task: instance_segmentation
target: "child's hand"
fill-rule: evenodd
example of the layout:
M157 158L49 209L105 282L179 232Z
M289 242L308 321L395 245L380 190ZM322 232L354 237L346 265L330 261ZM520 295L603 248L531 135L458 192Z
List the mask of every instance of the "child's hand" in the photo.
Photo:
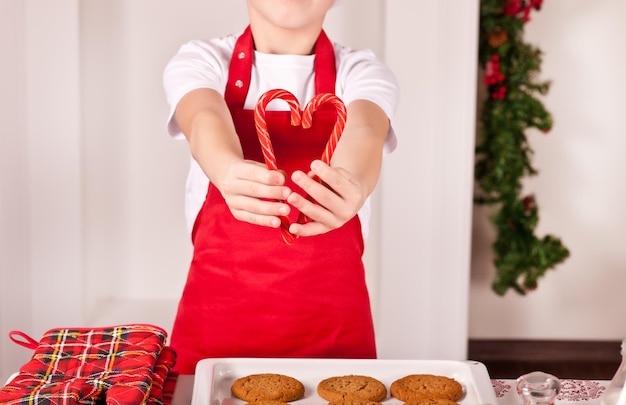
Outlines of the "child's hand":
M306 224L291 224L289 231L298 236L311 236L321 234L340 227L353 218L364 203L367 197L363 187L356 178L344 169L331 167L321 161L317 160L311 164L312 171L308 175L300 171L292 173L292 180L314 199L317 204L307 200L305 196L292 192L286 200L312 220ZM313 179L316 174L322 180L323 185Z
M278 216L289 215L290 209L288 204L275 200L286 200L291 191L285 184L285 176L282 172L268 170L265 165L257 162L241 160L243 161L230 165L224 177L220 182L220 190L231 212L235 218L241 221L263 226L278 228L281 222Z

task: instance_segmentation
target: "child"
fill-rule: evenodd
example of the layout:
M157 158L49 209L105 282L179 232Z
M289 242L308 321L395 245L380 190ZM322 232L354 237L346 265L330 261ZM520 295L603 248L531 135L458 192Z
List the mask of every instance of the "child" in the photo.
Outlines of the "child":
M367 231L366 209L380 172L383 149L392 150L396 141L389 121L397 104L397 86L394 76L369 50L357 51L329 42L321 26L334 0L247 0L250 25L239 35L207 41L193 41L183 46L164 71L164 87L173 112L167 128L172 135L188 139L193 160L188 182L188 223L193 224L194 255L172 332L171 345L178 354L176 370L182 374L192 374L199 359L215 357L277 357L376 358L374 331L362 260L364 235ZM302 107L317 93L335 93L347 106L347 124L329 165L319 161L337 116L334 108L318 108L311 130L291 125L288 103L276 99L268 105L266 119L280 171L266 169L254 123L254 107L261 94L272 89L285 89L296 95ZM279 229L282 215L291 218L289 230L297 239L290 246L283 241ZM300 211L312 221L302 224L295 222Z

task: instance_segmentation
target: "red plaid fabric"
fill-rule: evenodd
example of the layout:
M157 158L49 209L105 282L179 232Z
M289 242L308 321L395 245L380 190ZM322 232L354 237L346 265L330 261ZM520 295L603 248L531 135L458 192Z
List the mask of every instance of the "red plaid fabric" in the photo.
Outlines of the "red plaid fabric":
M173 370L167 377L164 383L163 392L163 405L169 405L172 403L174 391L175 391L176 384L178 380L179 373Z
M147 403L149 405L169 405L171 402L173 391L177 376L170 372L175 363L176 354L170 347L164 347L160 354L153 371L153 379ZM173 380L174 384L170 384Z
M101 403L105 399L108 405L129 404L161 404L163 382L174 363L175 353L164 345L167 335L163 329L150 325L124 325L104 328L53 329L45 333L39 343L18 332L11 332L26 339L31 344L25 344L10 336L16 343L35 349L32 359L20 368L19 374L0 391L0 403L5 405L38 404L92 404ZM154 383L155 392L151 392Z

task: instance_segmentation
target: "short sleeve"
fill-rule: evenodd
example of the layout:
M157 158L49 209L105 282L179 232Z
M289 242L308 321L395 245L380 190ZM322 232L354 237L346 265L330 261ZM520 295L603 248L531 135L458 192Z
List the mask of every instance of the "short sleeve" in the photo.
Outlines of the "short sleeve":
M227 77L230 58L236 37L230 36L207 41L191 41L183 45L166 66L163 73L163 85L167 101L170 107L170 111L167 122L168 133L175 138L183 137L174 115L179 102L186 94L196 89L203 88L213 89L223 94Z
M387 115L391 124L384 151L386 153L392 152L397 147L397 138L394 130L393 121L398 102L398 84L394 74L370 49L356 50L344 47L338 49L338 62L337 81L338 91L342 99L346 104L359 99L368 100L378 105Z

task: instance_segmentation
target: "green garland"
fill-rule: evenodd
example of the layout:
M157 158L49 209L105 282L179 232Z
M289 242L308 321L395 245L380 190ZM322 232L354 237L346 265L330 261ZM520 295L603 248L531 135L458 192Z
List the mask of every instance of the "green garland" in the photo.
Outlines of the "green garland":
M475 177L479 190L475 198L475 203L497 207L492 220L497 232L497 237L493 245L497 274L491 288L499 295L504 295L509 288L523 295L528 291L537 288L538 280L547 271L566 259L570 253L558 238L549 235L540 240L534 234L538 221L538 208L533 195L521 196L523 177L538 174L531 164L532 150L525 135L526 129L535 128L547 133L552 128L552 117L535 95L546 95L550 83L535 80L541 64L541 51L523 41L524 26L529 20L531 10L540 10L542 0L481 0L480 17L479 62L484 71L484 83L488 92L481 109L479 134L476 150Z

